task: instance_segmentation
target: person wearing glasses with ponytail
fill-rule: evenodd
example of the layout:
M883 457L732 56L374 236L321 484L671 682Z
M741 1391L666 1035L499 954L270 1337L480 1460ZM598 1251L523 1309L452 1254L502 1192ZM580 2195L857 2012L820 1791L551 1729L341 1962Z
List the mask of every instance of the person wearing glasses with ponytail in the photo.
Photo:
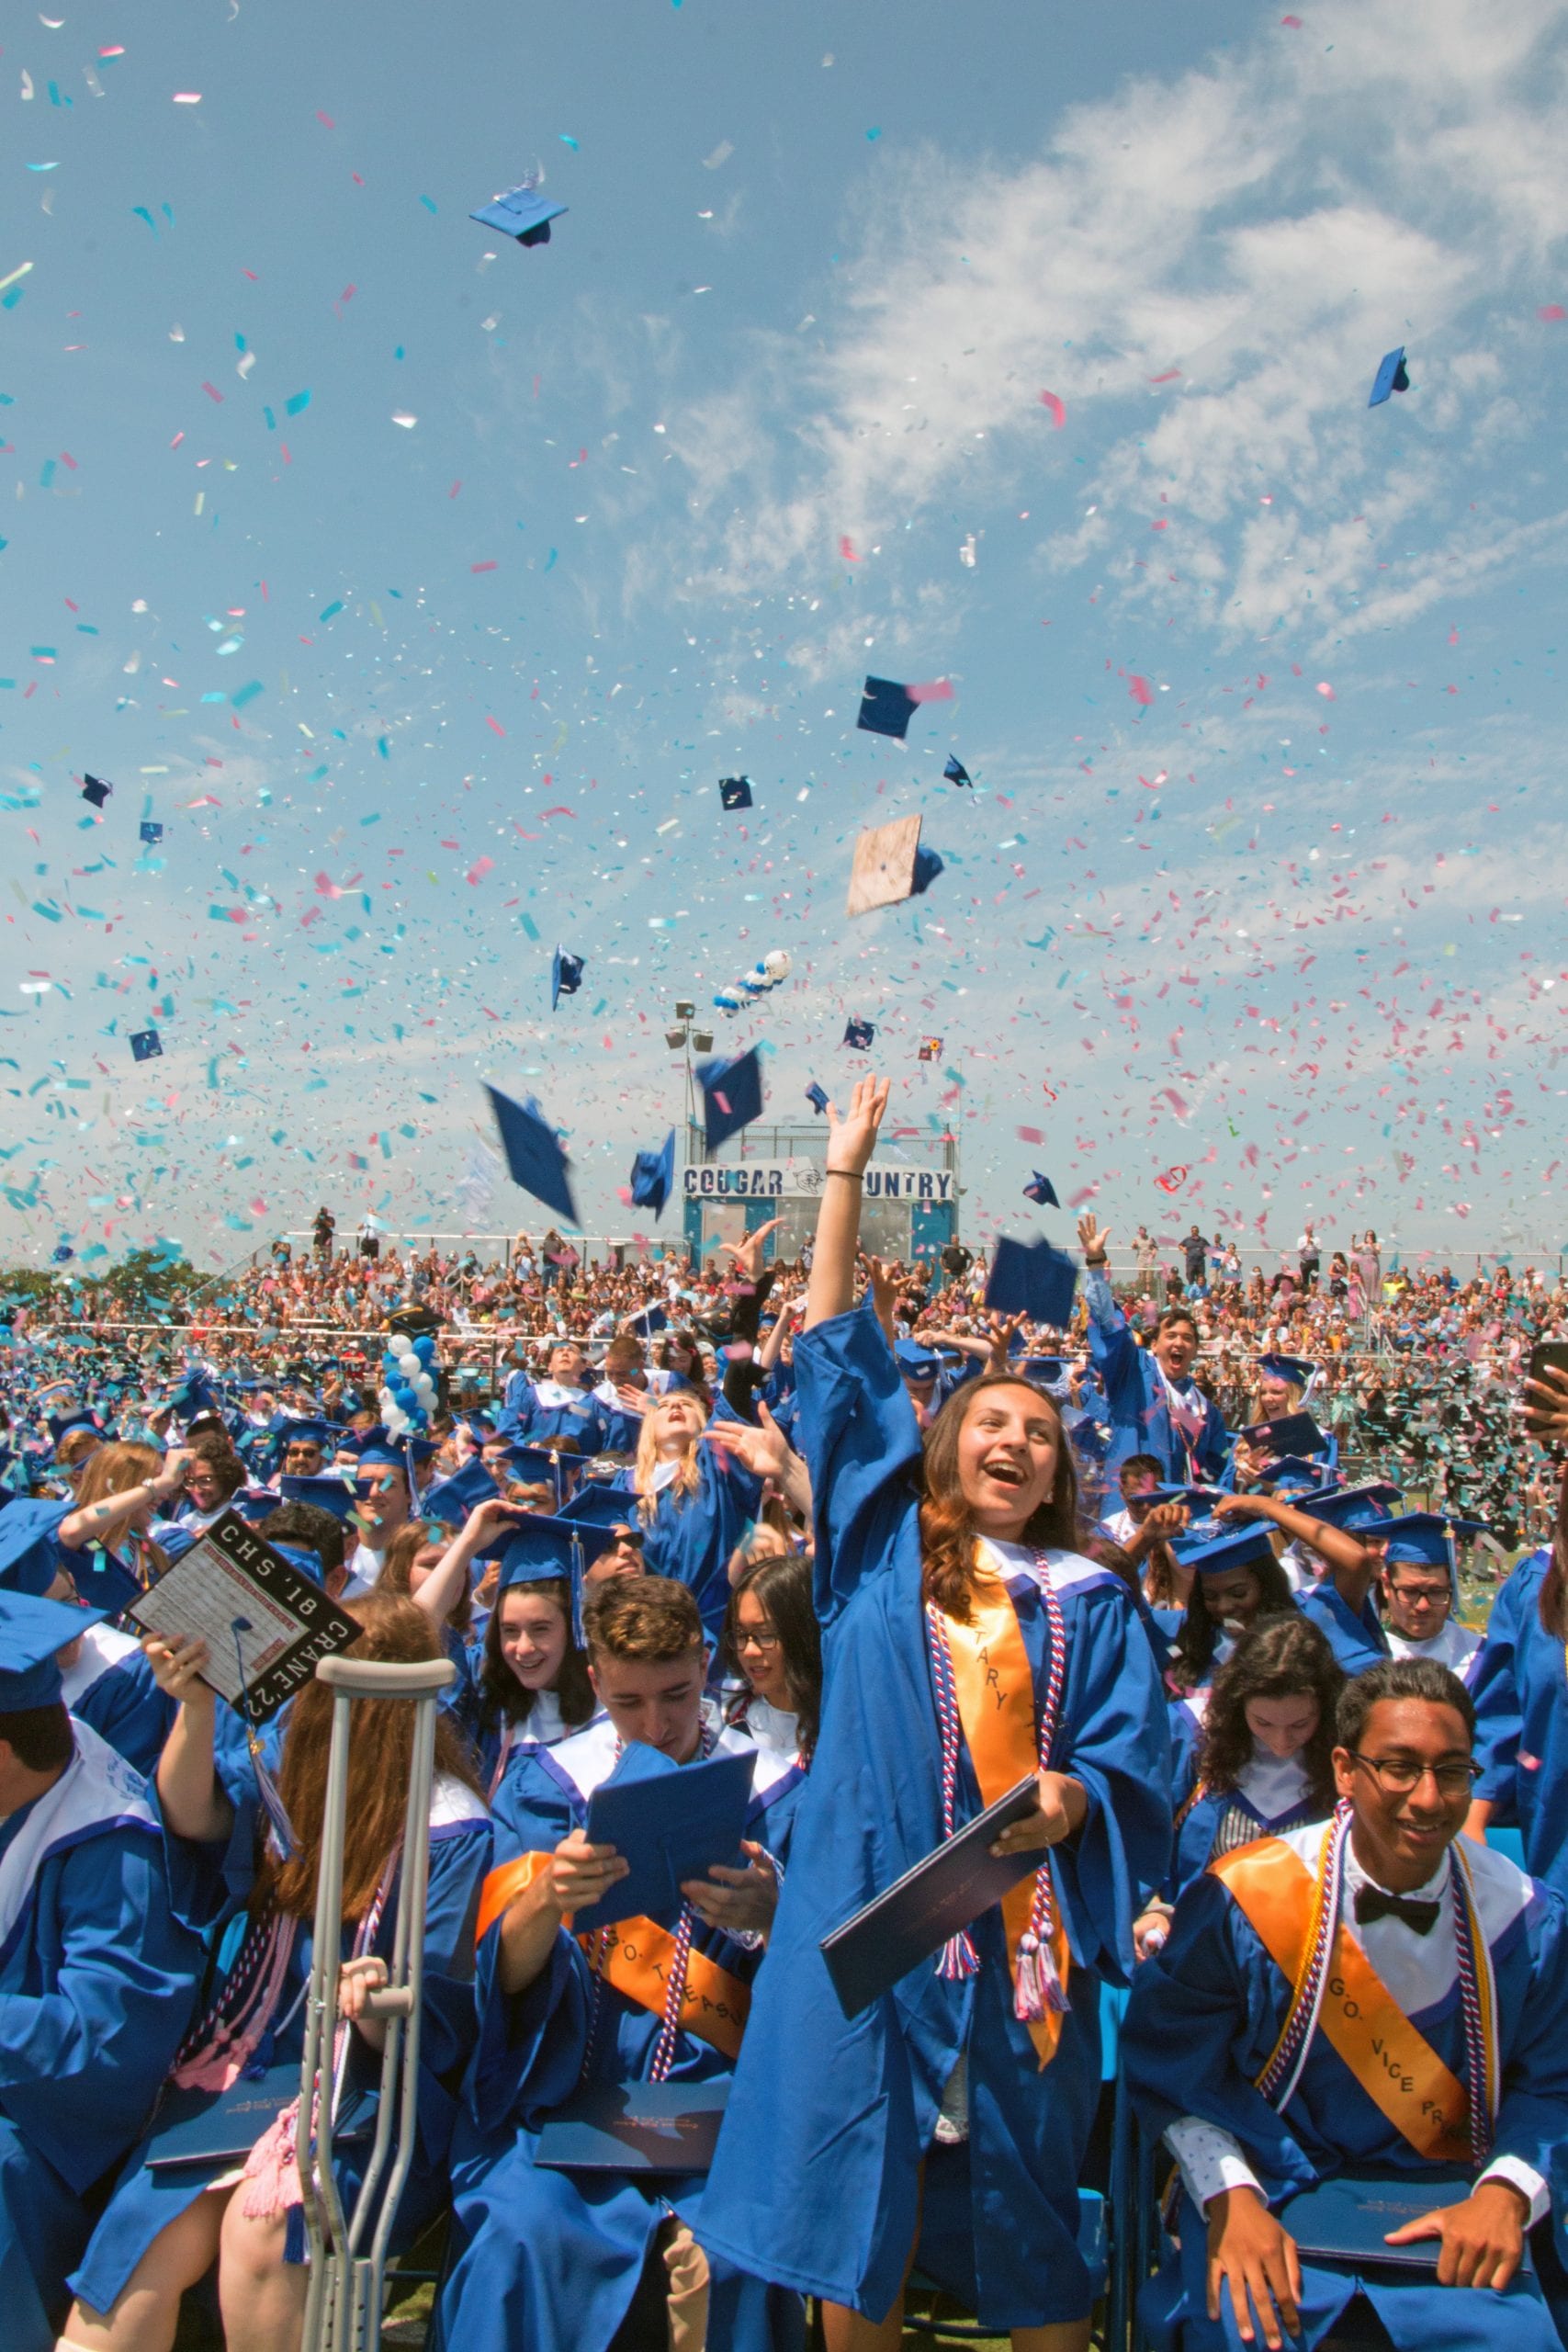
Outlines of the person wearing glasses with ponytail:
M1100 2089L1099 1982L1130 1976L1135 1895L1166 1873L1170 1833L1167 1711L1122 1580L1077 1553L1076 1474L1055 1403L1010 1372L968 1381L921 1432L871 1296L853 1304L863 1183L889 1097L886 1083L866 1079L831 1125L804 1334L795 1346L800 1440L809 1468L816 1532L813 1576L825 1665L820 1729L794 1824L788 1870L696 2233L709 2255L819 2299L827 2352L881 2352L900 2343L904 2284L913 2262L1028 2352L1083 2352L1094 2289L1077 2245L1077 2180ZM844 2018L819 1948L822 1939L992 1803L1033 1776L1036 1805L998 1844L1032 1862L1007 1897L852 2021Z
M1461 1836L1472 1788L1474 1712L1465 1685L1436 1660L1387 1660L1345 1685L1337 1702L1333 1766L1337 1802L1330 1818L1266 1837L1218 1858L1179 1895L1168 1942L1139 1969L1122 2033L1126 2081L1145 2132L1164 2139L1179 2167L1178 2249L1151 2290L1146 2315L1190 2352L1261 2342L1392 2344L1400 2352L1558 2352L1560 2340L1542 2290L1556 2296L1562 2283L1547 2227L1555 2151L1568 2135L1568 1917L1560 1897L1496 1852Z

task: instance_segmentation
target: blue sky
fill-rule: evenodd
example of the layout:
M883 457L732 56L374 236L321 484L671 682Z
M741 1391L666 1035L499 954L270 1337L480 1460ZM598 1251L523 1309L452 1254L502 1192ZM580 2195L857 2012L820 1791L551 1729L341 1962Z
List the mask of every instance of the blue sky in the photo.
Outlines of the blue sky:
M722 1029L723 1045L765 1044L770 1111L795 1116L807 1080L847 1084L846 1013L874 1019L902 1123L958 1126L972 1229L1026 1228L1032 1167L1110 1221L1292 1241L1306 1214L1334 1240L1371 1223L1411 1251L1560 1245L1564 963L1561 820L1568 8L1554 0L1356 0L1286 12L1215 0L1096 10L603 0L588 10L209 0L175 10L62 1L13 18L0 60L5 156L0 406L0 907L1 1248L19 1258L173 1236L214 1265L331 1201L343 1218L502 1230L544 1220L496 1171L480 1081L535 1094L566 1132L589 1231L640 1229L617 1191L681 1107L664 1019L784 947L791 982ZM843 896L860 828L918 809L947 870L926 898L852 923ZM469 208L537 167L567 212L548 247L523 251L468 220ZM896 744L854 728L865 673L953 683ZM548 1013L548 956L557 940L588 958L582 993ZM1413 390L1369 413L1377 361L1404 342ZM716 779L745 770L755 809L721 815ZM101 820L78 797L87 771L116 786ZM153 1024L164 1057L137 1065L128 1036ZM950 750L976 777L973 797L941 782Z

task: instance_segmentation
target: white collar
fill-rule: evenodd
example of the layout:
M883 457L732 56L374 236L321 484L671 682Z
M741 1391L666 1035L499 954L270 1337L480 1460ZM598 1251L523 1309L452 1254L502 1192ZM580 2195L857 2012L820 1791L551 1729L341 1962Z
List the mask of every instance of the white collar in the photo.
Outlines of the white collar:
M1070 1589L1097 1582L1119 1584L1121 1580L1097 1563L1081 1555L1046 1546L1040 1555L1029 1547L980 1536L978 1542L987 1567L1004 1578L1026 1575L1038 1584L1042 1582L1039 1562L1043 1556L1051 1587L1058 1596Z

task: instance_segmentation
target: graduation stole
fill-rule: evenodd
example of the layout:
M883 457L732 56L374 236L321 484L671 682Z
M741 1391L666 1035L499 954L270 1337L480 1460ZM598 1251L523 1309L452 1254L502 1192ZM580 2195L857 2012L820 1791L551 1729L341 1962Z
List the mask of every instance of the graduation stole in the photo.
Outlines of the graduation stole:
M1325 1831L1315 1873L1280 1839L1268 1837L1210 1864L1292 1987L1286 2021L1255 2086L1281 2112L1298 2084L1312 2041L1320 2030L1373 2102L1416 2152L1430 2161L1467 2165L1483 2164L1489 2151L1499 2082L1495 1986L1467 1864L1457 1846L1450 1850L1468 2090L1404 2015L1340 1919L1344 1842L1349 1829L1349 1808L1342 1804Z
M1043 1718L1036 1725L1033 1674L1011 1597L1002 1580L977 1573L970 1589L971 1620L961 1624L928 1602L926 1611L942 1750L942 1798L944 1836L953 1836L958 1731L962 1729L985 1807L992 1804L1031 1773L1045 1768L1059 1711L1066 1660L1065 1627L1043 1555L1036 1560L1050 1630L1050 1663ZM1059 2043L1070 1962L1066 1931L1056 1917L1048 1853L1034 1876L1022 1878L1003 1896L1001 1905L1016 2015L1026 2024L1043 2071ZM965 1933L953 1939L938 1965L948 1977L974 1974L980 1962Z
M678 1936L645 1917L631 1917L577 1938L594 1973L629 2000L666 2020L671 1983L685 1974L675 2024L733 2060L738 2057L750 2005L750 1988L729 1972L688 1945L682 1956ZM548 1866L553 1858L548 1852L528 1852L491 1871L484 1881L476 1928L477 1945L510 1905Z

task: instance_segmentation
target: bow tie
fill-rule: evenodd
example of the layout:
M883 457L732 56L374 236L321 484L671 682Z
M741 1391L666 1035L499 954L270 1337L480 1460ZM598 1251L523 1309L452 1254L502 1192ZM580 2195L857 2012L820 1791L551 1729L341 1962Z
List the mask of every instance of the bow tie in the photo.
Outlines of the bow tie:
M1359 1924L1369 1925L1382 1917L1397 1919L1417 1935L1427 1935L1438 1921L1441 1906L1440 1901L1434 1899L1415 1899L1386 1893L1367 1883L1357 1890L1354 1901L1355 1915Z

